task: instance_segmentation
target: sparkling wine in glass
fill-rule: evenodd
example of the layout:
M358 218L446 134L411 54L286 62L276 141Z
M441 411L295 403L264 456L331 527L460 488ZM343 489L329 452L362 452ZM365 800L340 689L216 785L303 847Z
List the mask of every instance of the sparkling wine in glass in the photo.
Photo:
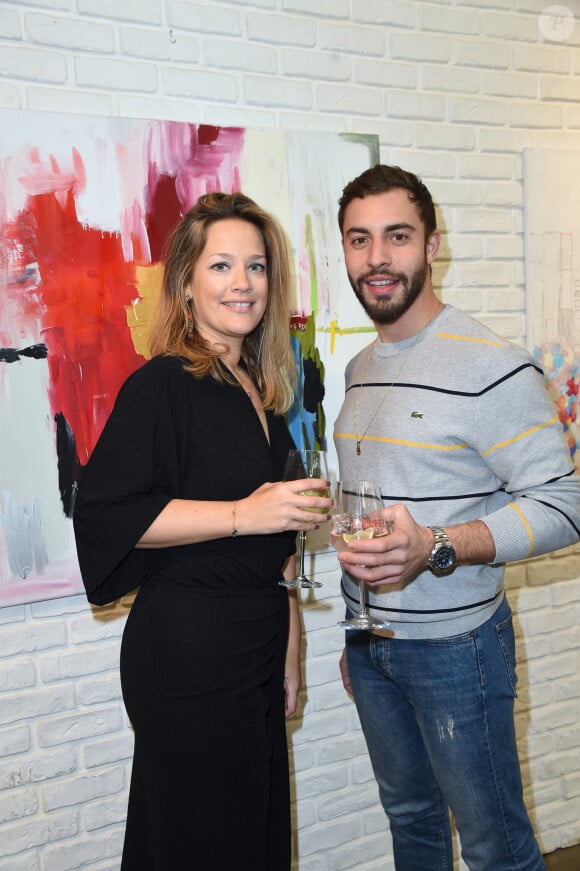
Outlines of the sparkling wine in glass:
M310 478L320 478L328 481L328 472L325 452L317 450L290 450L284 473L283 480L300 480ZM280 584L290 589L303 588L317 588L323 585L319 582L307 577L305 573L305 561L306 531L300 531L300 556L299 571L296 578L292 580L282 580ZM331 497L328 487L323 490L310 488L300 491L301 495ZM322 513L320 509L312 508L304 509L316 513Z
M332 518L331 542L339 552L348 548L350 541L364 539L368 540L389 534L391 530L382 513L382 502L379 489L374 482L365 480L339 482L337 489L337 506ZM338 625L348 630L356 629L361 630L386 629L389 624L375 618L370 614L366 600L366 586L364 581L356 579L359 587L359 613L352 618L341 621Z

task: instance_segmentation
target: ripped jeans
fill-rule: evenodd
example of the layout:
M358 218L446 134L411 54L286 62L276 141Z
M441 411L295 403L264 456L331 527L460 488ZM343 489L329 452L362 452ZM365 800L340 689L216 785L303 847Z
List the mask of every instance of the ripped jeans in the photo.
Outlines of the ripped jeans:
M448 808L452 809L461 844L462 856L470 871L546 871L523 801L521 777L515 737L513 712L516 684L514 639L510 607L505 599L491 618L474 631L446 639L422 640L389 639L357 631L346 632L348 672L384 809L390 821L396 871L453 871L453 862Z

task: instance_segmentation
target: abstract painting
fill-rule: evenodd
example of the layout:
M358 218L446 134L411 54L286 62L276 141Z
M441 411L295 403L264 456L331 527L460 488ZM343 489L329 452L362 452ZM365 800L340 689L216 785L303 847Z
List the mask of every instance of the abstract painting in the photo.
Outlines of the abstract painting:
M379 159L376 136L240 129L166 121L88 117L6 110L1 112L0 177L0 531L0 606L74 594L82 590L75 552L71 520L77 483L125 378L148 358L147 339L162 275L162 252L169 232L201 194L214 190L242 190L279 218L288 235L294 257L296 301L289 328L300 373L299 390L288 420L296 441L305 447L325 445L325 419L334 416L341 400L344 363L359 349L371 326L345 283L336 218L337 201L345 182Z
M576 469L580 472L580 217L578 209L580 198L580 177L577 154L572 152L539 149L525 151L525 166L526 278L529 344L533 355L543 367L547 386L556 406Z

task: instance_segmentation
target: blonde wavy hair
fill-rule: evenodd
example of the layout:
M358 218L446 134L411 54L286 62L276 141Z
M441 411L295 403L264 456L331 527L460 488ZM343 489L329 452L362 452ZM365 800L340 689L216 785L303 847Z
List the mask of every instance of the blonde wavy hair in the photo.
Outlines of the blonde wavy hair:
M290 344L289 319L292 298L289 250L284 233L274 218L241 192L229 194L217 192L203 195L181 220L168 240L161 296L156 323L151 334L150 349L152 355L172 355L185 359L185 368L198 378L210 376L221 382L237 383L220 359L228 349L211 348L198 331L194 311L188 297L195 267L205 246L210 225L222 220L239 219L254 225L260 233L265 245L268 294L266 310L261 322L243 341L241 359L259 390L264 408L278 414L284 413L293 404L296 367ZM193 335L190 327L193 318Z

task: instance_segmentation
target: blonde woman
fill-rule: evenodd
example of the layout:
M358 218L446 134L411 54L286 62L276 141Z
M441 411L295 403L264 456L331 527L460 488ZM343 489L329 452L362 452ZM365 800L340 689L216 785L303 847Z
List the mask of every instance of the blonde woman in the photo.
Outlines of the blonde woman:
M140 586L125 628L121 651L121 676L125 704L136 734L122 871L165 871L182 868L284 871L290 867L289 785L284 716L294 712L299 688L299 620L296 597L278 584L283 575L293 578L296 531L309 530L327 519L331 499L301 495L305 482L281 482L286 457L293 444L283 417L293 398L293 362L288 333L290 282L286 241L275 220L243 194L205 194L185 216L170 239L158 319L152 340L152 359L128 379L86 469L79 491L74 517L79 560L89 600L100 606Z

